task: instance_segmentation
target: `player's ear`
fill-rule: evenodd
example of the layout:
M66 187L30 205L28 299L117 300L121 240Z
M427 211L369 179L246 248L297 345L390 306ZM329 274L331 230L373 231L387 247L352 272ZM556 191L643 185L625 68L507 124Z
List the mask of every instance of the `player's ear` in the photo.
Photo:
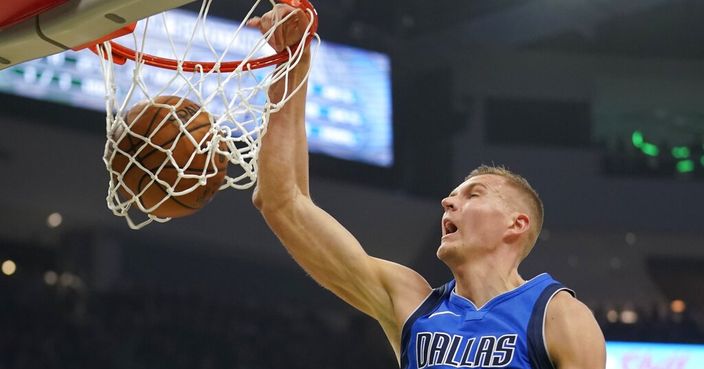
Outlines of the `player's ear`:
M528 232L530 228L530 217L524 213L516 212L511 215L510 221L511 221L507 230L507 237L514 239Z

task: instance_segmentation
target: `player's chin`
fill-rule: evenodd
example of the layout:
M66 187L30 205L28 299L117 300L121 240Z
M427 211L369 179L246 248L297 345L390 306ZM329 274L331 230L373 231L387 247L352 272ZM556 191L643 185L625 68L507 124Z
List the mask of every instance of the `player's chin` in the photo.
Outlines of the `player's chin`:
M436 249L436 254L437 258L443 261L451 257L453 247L450 243L444 240L441 240L441 242L437 250Z

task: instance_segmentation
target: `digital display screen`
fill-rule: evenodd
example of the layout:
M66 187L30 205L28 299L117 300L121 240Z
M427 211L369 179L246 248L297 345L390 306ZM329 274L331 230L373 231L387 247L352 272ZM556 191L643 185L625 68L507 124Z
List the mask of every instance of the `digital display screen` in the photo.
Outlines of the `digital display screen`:
M704 368L704 345L686 344L676 344L633 342L607 342L606 348L607 352L607 362L606 369L699 369Z
M323 41L317 49L310 76L306 113L307 132L310 152L381 167L390 167L393 163L393 140L390 62L388 55ZM99 57L87 50L77 52L69 51L14 66L0 72L0 91L32 98L101 111L105 111L105 89ZM246 44L260 38L259 30L242 27L234 43L229 43L239 26L237 22L208 16L206 28L210 45L190 32L197 19L195 13L176 9L169 11L165 17L154 17L150 19L148 38L144 43L146 52L172 58L185 50L190 60L214 61L219 56L211 51L211 47L229 46L225 60L242 60L250 48ZM174 72L145 66L150 70L142 70L147 89L156 95L161 85L173 78ZM118 99L125 95L132 82L132 62L114 68ZM117 40L133 48L127 41L136 37L127 35ZM170 32L159 32L159 22L165 23ZM138 30L146 23L139 22ZM104 120L95 123L105 125Z

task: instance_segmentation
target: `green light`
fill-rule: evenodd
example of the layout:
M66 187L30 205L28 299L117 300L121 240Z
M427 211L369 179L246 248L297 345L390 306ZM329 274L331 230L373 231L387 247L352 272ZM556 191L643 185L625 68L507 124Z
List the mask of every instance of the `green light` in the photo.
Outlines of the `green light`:
M642 133L639 131L634 131L632 135L632 142L635 147L639 148L643 145L644 141L644 139Z
M672 148L672 155L674 158L681 159L685 159L689 157L690 155L690 151L688 147L684 146L676 146Z
M643 143L642 147L641 148L642 152L646 155L655 157L659 155L659 149L656 145L648 143Z
M694 169L694 161L692 160L682 160L684 161L679 161L677 164L677 171L680 173L685 173L692 172Z
M703 167L704 165L704 155L702 155L700 159L700 162Z

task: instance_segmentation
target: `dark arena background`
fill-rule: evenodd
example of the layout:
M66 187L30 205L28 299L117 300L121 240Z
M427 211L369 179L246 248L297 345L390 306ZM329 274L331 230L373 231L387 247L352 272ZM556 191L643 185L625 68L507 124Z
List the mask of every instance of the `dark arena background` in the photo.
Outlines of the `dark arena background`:
M537 246L520 271L525 279L546 271L569 286L591 308L608 341L609 368L704 369L704 225L704 2L696 0L544 0L398 1L339 0L317 2L322 40L384 54L390 62L393 129L392 164L379 165L314 152L311 162L313 199L350 229L370 254L415 268L435 287L452 277L434 255L440 239L441 199L478 164L502 164L528 178L544 199L546 223ZM377 323L336 299L299 270L251 204L251 191L225 190L196 215L132 231L106 208L107 175L103 163L105 112L27 97L0 85L0 369L51 368L156 368L329 369L398 367L392 351ZM211 15L240 21L250 2L215 0ZM26 86L41 82L41 72L35 71ZM2 73L27 74L22 65Z

